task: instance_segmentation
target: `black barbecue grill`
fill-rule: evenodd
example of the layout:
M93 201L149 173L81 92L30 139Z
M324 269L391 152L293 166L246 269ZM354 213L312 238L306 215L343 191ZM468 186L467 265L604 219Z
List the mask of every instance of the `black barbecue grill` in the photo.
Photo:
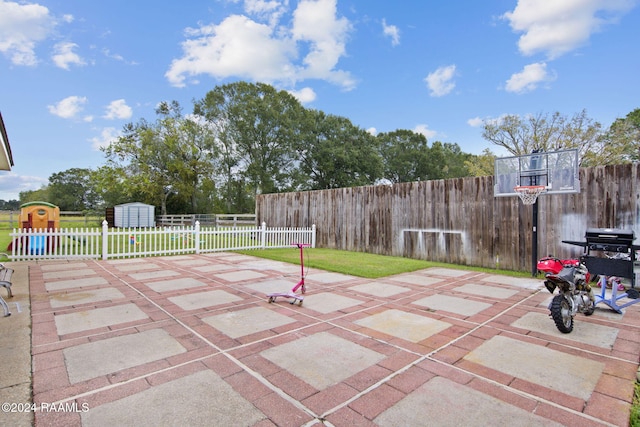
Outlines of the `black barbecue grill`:
M636 252L640 250L640 245L634 245L635 236L633 230L623 229L591 228L586 230L584 242L568 241L562 242L584 247L585 251L580 260L587 266L590 273L594 275L623 277L631 280L631 288L627 290L625 294L618 296L614 294L612 299L605 299L603 286L603 293L600 299L618 311L627 304L618 307L614 301L623 297L638 299L639 294L635 287L635 280L634 265L637 259ZM599 251L601 256L595 256L590 253Z
M616 276L631 279L633 289L635 286L634 263L636 260L636 251L640 250L640 246L632 244L635 238L634 230L622 229L596 228L589 228L585 234L585 242L563 241L565 243L581 246L585 248L585 252L581 259L592 274L610 276ZM592 251L605 253L605 257L591 255Z
M586 244L589 250L623 253L627 253L631 252L631 257L634 257L634 251L640 249L637 245L634 250L633 240L635 239L634 230L614 229L606 229L592 228L587 230L585 234Z

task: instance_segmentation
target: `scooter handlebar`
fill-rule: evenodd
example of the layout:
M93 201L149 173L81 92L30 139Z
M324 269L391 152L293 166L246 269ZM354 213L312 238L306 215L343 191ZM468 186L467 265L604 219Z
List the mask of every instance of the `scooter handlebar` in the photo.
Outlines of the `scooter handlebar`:
M292 246L295 246L299 248L306 247L310 247L311 245L312 244L304 243L291 243Z

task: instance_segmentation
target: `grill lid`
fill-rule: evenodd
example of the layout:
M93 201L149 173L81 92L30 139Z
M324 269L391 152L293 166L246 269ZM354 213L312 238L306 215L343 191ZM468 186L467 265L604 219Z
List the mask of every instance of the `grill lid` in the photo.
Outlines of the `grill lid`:
M593 228L587 230L585 235L586 241L585 246L592 250L627 253L631 250L636 250L636 247L632 243L635 237L633 230L625 229Z
M629 229L594 228L591 228L586 230L585 236L587 243L618 244L616 245L625 244L631 246L633 241L635 238L633 230Z

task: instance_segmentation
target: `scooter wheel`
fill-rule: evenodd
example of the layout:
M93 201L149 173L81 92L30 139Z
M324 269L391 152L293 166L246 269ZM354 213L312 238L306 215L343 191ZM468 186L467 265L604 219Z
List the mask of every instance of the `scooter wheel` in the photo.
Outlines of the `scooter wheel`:
M553 299L550 306L551 317L552 317L559 331L563 333L569 333L573 330L574 320L571 314L571 307L569 303L563 295L556 295Z

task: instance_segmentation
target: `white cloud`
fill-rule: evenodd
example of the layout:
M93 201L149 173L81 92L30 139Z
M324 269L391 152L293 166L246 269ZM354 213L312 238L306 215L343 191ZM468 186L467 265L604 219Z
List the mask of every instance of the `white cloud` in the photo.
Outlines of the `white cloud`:
M52 58L57 67L69 70L69 66L72 64L79 65L79 66L86 65L86 62L77 54L73 52L73 49L78 47L76 43L65 42L63 43L59 43L54 46L54 53Z
M112 51L106 48L103 48L101 52L107 58L122 62L129 65L137 65L139 64L135 61L131 60L127 60L124 56L116 53L110 52Z
M123 56L119 54L112 53L109 49L105 48L103 48L102 51L105 57L113 59L119 61L125 62L125 60Z
M375 127L371 127L366 130L369 134L370 134L374 136L378 135L376 134L378 133L376 128Z
M312 102L316 99L316 94L311 87L306 87L296 91L289 91L290 94L297 98L300 103L305 104Z
M174 60L165 75L173 86L184 87L186 77L206 74L218 79L233 76L268 82L294 76L294 71L288 59L295 54L291 41L284 39L278 39L273 36L273 29L267 25L258 23L244 16L234 15L228 17L218 25L211 25L189 30L188 34L195 37L182 42L184 57Z
M36 4L23 4L0 0L0 52L8 56L14 65L35 66L38 62L35 51L35 45L48 37L55 26L55 21L46 7Z
M106 112L103 117L110 120L117 119L129 119L132 115L132 108L127 105L125 99L119 99L111 102L106 108Z
M245 12L252 15L256 15L270 23L270 25L275 25L281 17L286 11L286 7L289 1L282 2L274 0L269 1L261 0L245 0L244 7Z
M100 135L89 140L92 144L92 146L95 150L99 150L108 146L113 142L120 136L120 132L116 128L110 127L106 127L101 130Z
M472 127L478 127L482 126L484 121L480 117L476 117L467 120L467 124Z
M506 91L520 94L529 92L535 89L541 84L555 80L556 76L547 72L547 63L534 63L525 66L521 72L513 74L510 79L506 82L505 87Z
M0 174L0 199L8 201L11 200L19 200L19 192L37 190L48 184L48 179L32 176L17 175L12 172Z
M251 0L245 3L245 13L256 15L255 20L243 15L231 15L218 24L203 25L194 29L190 28L185 31L186 39L182 44L183 56L173 60L165 76L172 85L182 87L189 83L197 83L196 76L207 75L217 79L236 77L265 82L293 84L304 79L318 79L325 80L349 89L355 87L355 82L348 72L336 69L337 63L346 53L346 41L352 26L348 20L337 16L336 0L301 0L293 12L290 28L283 24L278 25L289 2ZM307 52L302 58L300 52Z
M620 17L634 6L634 0L581 0L559 1L519 0L514 10L503 15L515 32L523 33L518 42L519 49L523 55L530 55L543 51L549 59L553 59L573 50L587 42L592 34L600 30L604 25L617 21Z
M383 27L383 34L391 38L392 44L394 46L399 45L400 41L400 32L397 26L393 25L387 25L386 20L383 19L382 25Z
M314 78L326 80L339 85L347 89L351 89L355 86L355 82L347 71L333 70L340 58L346 54L346 45L347 37L352 28L351 24L345 17L337 18L337 0L301 0L294 12L294 20L291 32L295 41L308 43L308 53L303 60L304 67L298 72L301 78Z
M415 127L413 131L416 133L424 135L427 139L428 140L432 139L433 138L437 135L437 132L428 128L428 125L424 124L420 124Z
M70 96L60 101L54 105L50 105L47 107L50 113L59 117L68 119L73 118L83 110L83 105L87 103L87 97Z
M455 64L443 67L440 67L435 71L429 74L424 80L425 80L430 91L430 96L440 97L449 94L455 87L455 83L452 81L455 76L456 68Z

